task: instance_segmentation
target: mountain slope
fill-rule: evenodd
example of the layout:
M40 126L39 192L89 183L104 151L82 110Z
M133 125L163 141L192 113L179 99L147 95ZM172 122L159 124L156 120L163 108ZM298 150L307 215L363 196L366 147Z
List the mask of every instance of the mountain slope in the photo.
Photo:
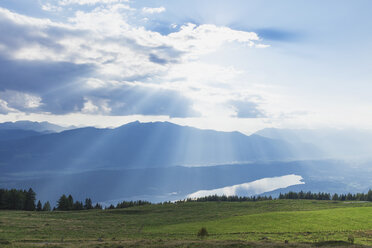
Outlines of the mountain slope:
M358 130L346 129L342 130L332 129L285 129L267 128L256 132L256 134L265 137L284 141L293 144L309 143L317 147L324 152L325 155L330 158L345 159L368 159L372 158L372 131L363 130Z
M246 136L238 132L221 132L209 130L202 130L194 128L181 126L166 122L145 123L133 122L115 129L82 128L20 139L0 142L0 172L51 171L77 171L90 170L98 168L127 168L164 167L182 165L206 165L247 161L292 159L299 158L291 145L285 142L262 137L257 135ZM306 152L309 157L317 151L307 146Z
M32 130L13 129L8 130L6 129L0 129L0 141L4 141L16 139L20 139L34 136L41 135L43 134Z

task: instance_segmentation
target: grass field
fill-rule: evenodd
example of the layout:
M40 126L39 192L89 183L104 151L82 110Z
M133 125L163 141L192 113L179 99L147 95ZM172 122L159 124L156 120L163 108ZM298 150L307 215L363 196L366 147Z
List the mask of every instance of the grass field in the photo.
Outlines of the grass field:
M277 247L346 246L349 237L354 239L354 247L372 246L372 203L354 203L306 200L273 200L275 201L252 202L205 202L201 203L193 202L177 204L154 205L113 210L97 210L66 212L42 212L0 211L0 247L147 247L269 247ZM201 227L206 227L210 235L203 239L198 238L196 234Z

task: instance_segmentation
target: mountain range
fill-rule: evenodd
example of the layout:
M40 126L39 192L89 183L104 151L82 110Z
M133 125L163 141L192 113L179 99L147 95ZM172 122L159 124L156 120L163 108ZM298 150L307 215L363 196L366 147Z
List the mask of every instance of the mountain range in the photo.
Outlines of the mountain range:
M190 127L181 126L167 122L142 123L138 122L133 122L114 129L99 129L91 127L81 128L54 133L41 133L37 135L30 135L23 138L9 139L0 141L0 172L55 171L71 171L75 172L96 169L119 168L144 168L178 166L194 166L261 161L300 159L318 156L320 155L316 148L310 145L297 143L296 147L285 141L277 140L256 135L247 136L238 132L221 132L210 130L202 130ZM15 130L9 130L12 134Z
M18 121L14 122L8 122L0 123L0 130L26 130L33 131L41 133L45 133L60 132L69 129L73 129L74 127L73 126L69 127L64 127L47 122L42 122L22 121Z
M116 200L141 199L156 201L181 199L194 192L201 190L211 190L245 183L264 178L298 175L303 178L303 184L273 191L273 195L292 189L343 193L348 192L361 192L371 187L372 175L370 160L359 162L336 159L326 159L329 155L324 146L317 144L322 136L316 133L312 136L308 131L271 129L262 130L255 134L248 136L238 132L222 132L177 125L169 122L154 122L146 123L134 122L112 129L108 128L104 129L89 127L66 130L62 127L47 123L29 123L25 121L21 123L10 123L0 124L0 188L25 188L32 187L38 194L38 199L56 201L61 194L72 194L78 198L91 197L96 201L112 203ZM339 132L339 140L343 136Z

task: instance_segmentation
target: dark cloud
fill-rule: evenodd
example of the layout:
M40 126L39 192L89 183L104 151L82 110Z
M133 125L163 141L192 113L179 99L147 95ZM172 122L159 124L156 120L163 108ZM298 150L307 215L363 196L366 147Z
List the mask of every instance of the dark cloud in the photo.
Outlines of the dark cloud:
M38 110L44 112L51 112L49 113L60 115L79 112L83 109L85 101L84 97L87 95L79 86L73 87L75 86L69 86L62 89L55 90L50 92L48 92L42 95L42 104Z
M35 93L41 94L46 91L60 87L64 87L66 84L70 84L77 81L80 78L88 75L94 72L94 66L89 64L77 64L66 62L36 61L20 60L12 60L0 57L0 91L11 90Z
M0 52L0 96L1 112L7 112L11 108L28 113L33 112L48 112L60 115L87 111L85 107L88 100L91 107L88 111L113 115L167 115L171 117L192 117L200 115L192 109L192 101L177 91L140 86L123 85L119 86L107 85L98 89L90 87L86 82L90 78L95 78L103 81L140 81L145 82L149 78L153 78L157 72L144 71L131 76L125 75L100 75L94 62L101 61L101 65L118 63L129 68L134 65L123 63L119 53L103 49L108 44L114 43L132 50L154 63L163 65L178 62L183 53L171 46L165 45L156 46L139 44L136 40L130 37L113 37L97 38L93 33L90 37L89 31L83 31L67 28L46 22L42 25L30 22L16 22L3 13L0 13L0 32L4 35L0 35L0 45L6 48ZM31 48L37 46L40 50L47 49L49 53L57 55L63 52L65 59L72 61L80 54L69 52L59 41L74 37L90 40L93 44L80 45L80 52L88 51L99 52L92 64L77 64L70 62L59 62L47 60L21 59L14 59L14 54L24 48ZM34 103L30 108L30 101L36 101L36 106ZM28 98L23 100L23 96Z
M179 58L180 58L183 53L183 52L177 50L172 47L168 46L159 46L151 49L153 53L150 53L149 56L149 60L154 63L160 64L162 65L170 63L178 63Z
M288 42L297 40L301 37L300 33L292 31L282 29L274 28L264 28L260 29L256 29L255 31L259 36L259 37L265 39L263 40L282 41L286 41Z
M265 113L261 110L259 108L258 104L254 102L250 101L230 101L229 104L235 108L237 112L237 117L240 118L261 118L266 117Z
M150 54L149 57L149 59L151 62L163 65L168 63L168 60L160 58L156 55L154 54Z
M135 114L146 115L168 115L172 117L189 117L199 115L192 108L192 102L178 92L170 90L158 89L147 87L123 85L119 87L115 87L109 86L97 89L86 87L85 80L94 73L94 66L90 65L81 65L64 62L50 62L18 60L13 60L5 59L0 57L0 92L11 91L32 94L41 98L41 105L36 108L32 108L22 107L24 104L14 102L14 96L10 102L8 95L3 94L2 100L9 101L7 106L26 112L49 112L53 114L64 114L78 112L82 111L87 100L90 99L100 109L101 103L106 103L111 112L105 114L116 115L131 115ZM4 108L2 112L6 111Z
M46 48L54 50L56 52L62 52L63 46L54 41L53 37L46 37L44 32L38 27L30 25L22 25L14 22L10 20L4 16L0 14L0 33L2 34L0 37L0 44L5 45L7 49L6 53L10 54L15 51L22 47L27 46L37 45L42 46ZM52 27L48 30L62 35L62 31L60 29L52 31Z
M106 101L111 109L111 115L132 115L136 114L147 115L167 115L171 117L195 117L200 115L192 107L193 102L189 99L177 91L162 89L156 89L148 87L138 86L128 86L126 85L119 88L100 90L89 93L98 103Z

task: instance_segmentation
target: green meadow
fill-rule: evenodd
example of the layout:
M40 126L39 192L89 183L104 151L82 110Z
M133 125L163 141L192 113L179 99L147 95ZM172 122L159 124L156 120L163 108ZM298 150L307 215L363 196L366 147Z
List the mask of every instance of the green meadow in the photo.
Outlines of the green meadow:
M174 204L152 205L124 209L102 210L92 210L61 212L60 211L48 212L0 211L0 247L320 247L342 247L351 245L355 247L372 247L372 203L305 200L273 200L256 202L190 202ZM198 238L197 233L203 227L207 228L208 236Z

